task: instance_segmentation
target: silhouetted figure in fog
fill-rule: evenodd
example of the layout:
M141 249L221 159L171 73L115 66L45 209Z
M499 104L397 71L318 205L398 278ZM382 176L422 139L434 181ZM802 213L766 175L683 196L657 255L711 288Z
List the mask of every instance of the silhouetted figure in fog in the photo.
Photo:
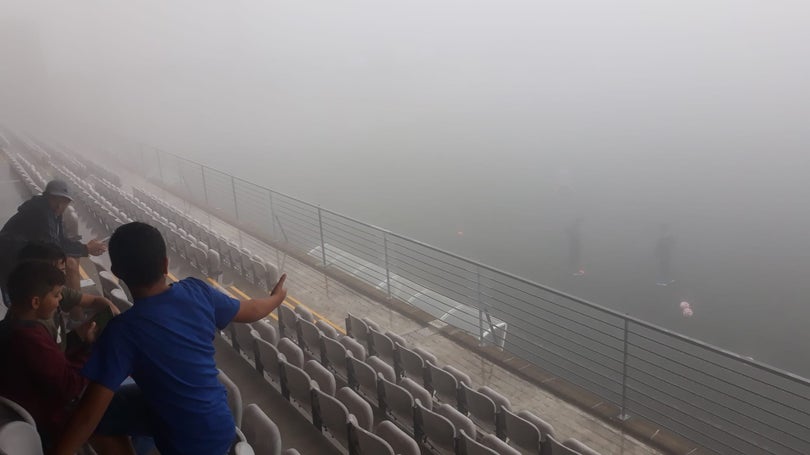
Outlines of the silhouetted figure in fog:
M582 219L577 217L566 229L566 234L568 238L568 271L574 276L583 276L585 273L582 264L582 238L581 229Z
M675 241L675 237L670 233L668 225L662 225L660 235L655 248L655 255L657 262L657 279L656 284L664 286L674 283L674 279L672 273L672 257Z

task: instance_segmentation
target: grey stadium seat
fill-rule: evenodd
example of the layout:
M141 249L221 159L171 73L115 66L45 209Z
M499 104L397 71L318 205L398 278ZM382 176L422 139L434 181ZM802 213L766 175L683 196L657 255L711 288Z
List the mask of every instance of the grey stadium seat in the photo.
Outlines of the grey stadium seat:
M243 408L241 393L237 385L221 370L219 370L218 380L224 385L227 392L228 403L232 413L237 428L241 427Z
M297 321L299 317L290 306L283 304L278 307L279 326L281 337L289 337L293 339L297 342L298 338Z
M380 380L382 384L386 415L390 418L396 421L402 426L409 428L413 428L414 416L414 401L413 397L409 391L391 381L381 378Z
M376 372L380 374L386 379L395 383L396 379L395 369L389 364L385 362L376 356L371 356L366 359L366 363L373 368Z
M432 409L433 400L430 392L415 381L407 377L401 379L399 385L408 391L412 395L415 400L419 400L423 405L429 409Z
M353 338L347 336L339 339L339 343L343 345L347 350L351 352L352 356L356 359L363 361L365 361L367 353L366 348Z
M281 442L281 434L276 424L255 404L250 404L244 409L242 426L241 430L245 436L247 441L253 448L257 455L280 455L282 446Z
M348 387L343 387L336 392L335 396L349 411L356 419L359 426L367 430L371 431L374 419L373 409L369 403L353 390Z
M544 442L543 453L545 455L583 455L574 449L566 446L559 442L556 438L552 436L548 436Z
M392 366L395 366L394 355L394 349L395 351L394 342L389 337L377 330L369 327L369 332L371 340L371 343L374 349L374 355L376 356L386 363Z
M277 345L279 338L278 332L275 326L273 326L267 319L263 319L252 324L254 330L257 331L261 338L273 345Z
M443 369L437 367L431 363L427 363L428 376L430 379L430 384L433 389L437 400L443 403L449 403L456 407L458 400L458 382L455 376Z
M322 335L333 339L337 340L340 336L336 329L326 322L319 320L315 322L316 327L321 331Z
M280 359L285 357L279 352L276 347L263 339L259 338L258 333L254 331L254 338L258 349L256 365L257 370L264 374L271 384L277 390L281 390L281 378Z
M334 375L320 363L314 360L310 360L305 363L304 370L317 384L320 390L330 395L334 395L336 391L336 383Z
M297 406L305 415L312 416L312 391L318 389L318 385L303 369L282 360L281 364L286 379L285 383L290 401Z
M354 388L365 398L375 405L379 404L378 403L377 374L373 368L363 361L350 356L347 360L349 368L349 384Z
M122 288L115 288L110 293L110 299L119 311L123 312L131 308L133 304L130 302Z
M330 338L325 337L322 339L324 346L324 355L327 366L331 368L341 379L348 380L347 359L351 354L343 344Z
M355 316L348 312L346 323L347 321L347 334L358 341L362 345L366 348L369 346L369 328L367 323L362 319Z
M545 441L548 436L556 437L556 435L553 426L551 425L541 418L530 412L526 410L522 410L517 413L517 416L521 417L535 426L539 431L541 435L541 441Z
M496 431L497 419L497 407L493 400L487 396L468 387L466 384L462 383L460 386L460 391L471 419L477 425L487 432L492 433Z
M319 390L314 390L314 394L316 406L321 419L322 430L325 429L340 445L348 450L349 446L349 426L351 422L357 422L350 413L346 406L337 399Z
M321 361L323 357L321 348L322 344L321 339L321 333L315 324L303 319L299 319L299 328L301 336L300 343L304 349L310 353L314 358Z
M526 455L530 454L534 455L539 452L541 444L541 432L533 423L507 409L502 408L501 411L505 428L506 439L510 446L516 449L522 454Z
M362 428L356 427L355 429L355 433L357 437L359 451L359 455L397 455L392 447L382 438Z
M455 455L455 428L452 422L447 418L424 407L420 403L416 403L417 413L418 428L425 442L434 454L443 455Z
M499 455L521 455L519 451L511 447L506 443L492 434L486 434L482 439L482 443L487 447L494 451Z
M578 453L582 455L600 455L598 452L576 439L571 438L563 442L563 445L569 448L573 449Z
M111 291L114 289L121 289L118 279L111 273L106 271L99 272L99 276L101 283L103 295L107 298L111 300Z
M425 370L425 363L421 356L413 350L409 349L398 343L397 346L397 354L399 358L399 364L404 375L405 376L414 380L421 384L424 384Z
M0 452L11 455L43 455L43 450L40 438L35 427L26 421L16 420L0 425Z
M420 450L418 444L414 439L391 422L386 420L381 422L376 429L376 434L387 442L394 450L397 455L420 455Z
M254 358L254 342L251 333L253 329L250 324L244 323L232 322L233 331L235 338L236 346L242 354L247 356L250 360Z
M435 411L452 422L457 432L462 429L471 437L476 437L477 431L474 422L455 408L447 404L442 404L435 408L434 409Z
M499 453L478 442L473 438L468 435L465 431L461 430L459 433L459 437L460 453L467 455L497 455Z
M303 368L304 362L304 354L300 347L297 345L287 337L284 337L279 340L277 347L278 351L286 356L286 361L299 368Z

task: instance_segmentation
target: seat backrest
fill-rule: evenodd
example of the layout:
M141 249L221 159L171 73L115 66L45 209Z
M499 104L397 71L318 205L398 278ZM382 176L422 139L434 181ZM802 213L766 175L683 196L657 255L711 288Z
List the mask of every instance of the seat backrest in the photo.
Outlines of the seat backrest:
M566 446L560 442L553 436L548 435L543 444L544 444L543 453L549 455L583 455L574 449Z
M366 363L373 368L376 372L380 374L386 379L390 381L396 381L396 376L394 368L389 364L385 362L377 356L371 356L366 359Z
M336 329L326 322L322 320L319 320L315 322L316 327L321 331L322 335L336 340L340 337Z
M576 439L571 438L563 442L563 445L574 450L578 453L582 455L601 455L597 451L589 447L580 441Z
M414 398L409 391L393 382L379 376L383 389L386 414L395 420L401 425L409 428L413 427Z
M262 319L251 324L253 329L257 331L262 339L273 345L277 345L279 338L278 330L267 319Z
M376 371L366 363L353 357L348 357L349 373L349 384L358 388L359 393L376 404L378 402L377 375Z
M133 304L128 299L123 289L119 288L113 288L110 293L110 299L119 311L123 312L131 308Z
M349 425L351 420L348 408L340 401L334 397L316 389L313 393L315 397L316 407L321 420L321 423L332 436L344 447L348 449L349 445Z
M460 452L466 455L497 455L499 453L478 442L464 431L460 429L459 434L459 444L461 449Z
M298 316L291 307L285 304L278 307L279 315L279 326L282 336L293 338L297 340L298 335L297 332L297 324Z
M488 432L494 432L496 428L497 409L495 403L487 396L470 388L465 383L460 383L460 390L471 418L474 422Z
M418 416L419 430L434 453L449 454L455 454L455 439L456 431L452 422L445 417L424 407L418 402L416 406Z
M0 452L10 455L43 455L43 450L40 438L35 427L26 421L16 420L0 425Z
M280 455L282 446L281 435L280 431L276 424L255 404L250 404L244 410L241 430L246 437L247 441L258 455Z
M344 345L333 339L324 336L322 339L324 347L324 359L329 367L330 366L341 378L348 379L347 364L347 356L351 355Z
M507 409L501 408L507 441L509 445L518 449L524 453L536 453L540 450L541 436L540 430L532 423Z
M374 419L373 410L370 404L352 389L348 387L343 387L336 392L335 397L346 406L350 413L356 417L358 425L367 430L371 431Z
M353 357L364 362L366 358L366 350L364 346L354 339L350 337L343 337L339 339L339 342L345 346L345 348L351 352Z
M314 323L315 319L311 311L306 308L302 305L297 305L294 310L301 320L302 319Z
M507 397L487 386L483 386L478 388L478 392L483 394L490 398L495 404L498 409L504 408L507 409L511 409L511 403Z
M287 362L291 363L299 368L303 368L304 362L304 354L300 347L295 344L295 343L285 336L279 340L277 347L279 352L285 355Z
M371 343L374 348L375 355L388 364L394 366L394 343L390 338L381 332L373 328L369 328L369 332L371 339Z
M237 345L242 352L248 355L249 358L253 358L254 349L253 348L254 342L250 332L253 330L250 324L244 323L232 322L231 324L233 327Z
M347 314L347 334L355 339L365 347L368 347L368 326L364 320L356 317L350 313Z
M408 391L414 399L418 399L426 408L431 409L433 401L430 392L429 392L415 381L406 377L401 379L399 385Z
M355 427L355 433L357 437L359 452L360 455L397 455L392 447L382 438L360 427Z
M237 428L241 427L243 408L242 398L241 393L237 385L221 370L219 370L218 378L225 388L227 392L228 403L230 408Z
M310 414L312 413L312 403L311 394L313 389L318 389L318 386L304 370L292 364L285 362L281 362L286 379L285 383L291 399L296 401L303 411Z
M476 437L477 432L474 422L455 408L447 404L441 404L434 410L439 414L451 421L456 429L457 430L464 430L470 437Z
M424 384L424 370L425 364L421 356L417 353L401 344L397 343L397 350L399 359L399 363L403 374L407 377L413 379L419 383Z
M0 397L0 424L12 421L23 421L28 423L33 426L36 426L34 419L28 411L20 405L13 401L4 397Z
M450 365L446 365L443 369L454 376L459 383L463 383L468 386L472 386L472 382L469 376L465 373Z
M111 299L111 291L114 289L120 289L120 285L118 280L111 272L103 271L99 272L99 276L101 283L103 295L109 299Z
M301 335L300 344L316 358L320 360L321 358L321 332L313 323L301 318L298 322Z
M481 441L484 445L492 450L499 455L521 455L521 452L509 446L508 444L492 434L485 434ZM537 452L533 452L536 454Z
M430 383L436 395L436 398L441 402L456 405L458 397L458 382L454 376L448 372L438 367L431 363L427 363L427 367Z
M284 355L280 354L276 346L266 341L258 336L258 332L254 331L254 338L257 348L257 369L259 369L267 375L275 384L277 388L280 387L281 373L280 368L279 357Z
M418 443L412 437L388 420L385 420L378 424L375 433L389 444L397 455L420 455L420 451Z
M284 455L301 455L299 451L293 448L288 448L281 454Z
M330 395L334 395L336 391L336 381L334 375L320 363L314 360L310 360L305 363L304 370L318 385L320 390Z
M541 435L541 441L545 441L547 436L552 436L556 437L555 431L552 425L536 415L527 410L520 410L516 415L520 417L529 422L536 427L539 431Z

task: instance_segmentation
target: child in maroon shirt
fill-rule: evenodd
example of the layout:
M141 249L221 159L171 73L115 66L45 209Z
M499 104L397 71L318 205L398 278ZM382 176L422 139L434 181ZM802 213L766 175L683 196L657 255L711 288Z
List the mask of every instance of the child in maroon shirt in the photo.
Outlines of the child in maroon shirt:
M65 275L56 267L46 262L25 262L18 265L10 275L8 281L8 291L12 304L6 317L0 325L0 395L16 402L31 413L45 442L53 441L64 425L69 414L70 405L80 396L88 381L78 373L89 355L89 348L95 337L95 323L88 323L74 330L68 337L68 348L64 353L42 321L52 319L59 306Z

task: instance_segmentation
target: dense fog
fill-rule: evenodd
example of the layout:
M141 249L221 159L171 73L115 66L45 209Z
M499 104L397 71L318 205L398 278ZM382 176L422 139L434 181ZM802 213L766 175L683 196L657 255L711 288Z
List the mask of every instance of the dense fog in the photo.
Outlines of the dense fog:
M803 1L496 0L330 1L52 1L0 0L0 122L103 150L116 140L155 146L278 190L776 365L810 376L807 364L810 272L808 195L810 95L810 3ZM679 303L688 300L695 314L685 318Z

